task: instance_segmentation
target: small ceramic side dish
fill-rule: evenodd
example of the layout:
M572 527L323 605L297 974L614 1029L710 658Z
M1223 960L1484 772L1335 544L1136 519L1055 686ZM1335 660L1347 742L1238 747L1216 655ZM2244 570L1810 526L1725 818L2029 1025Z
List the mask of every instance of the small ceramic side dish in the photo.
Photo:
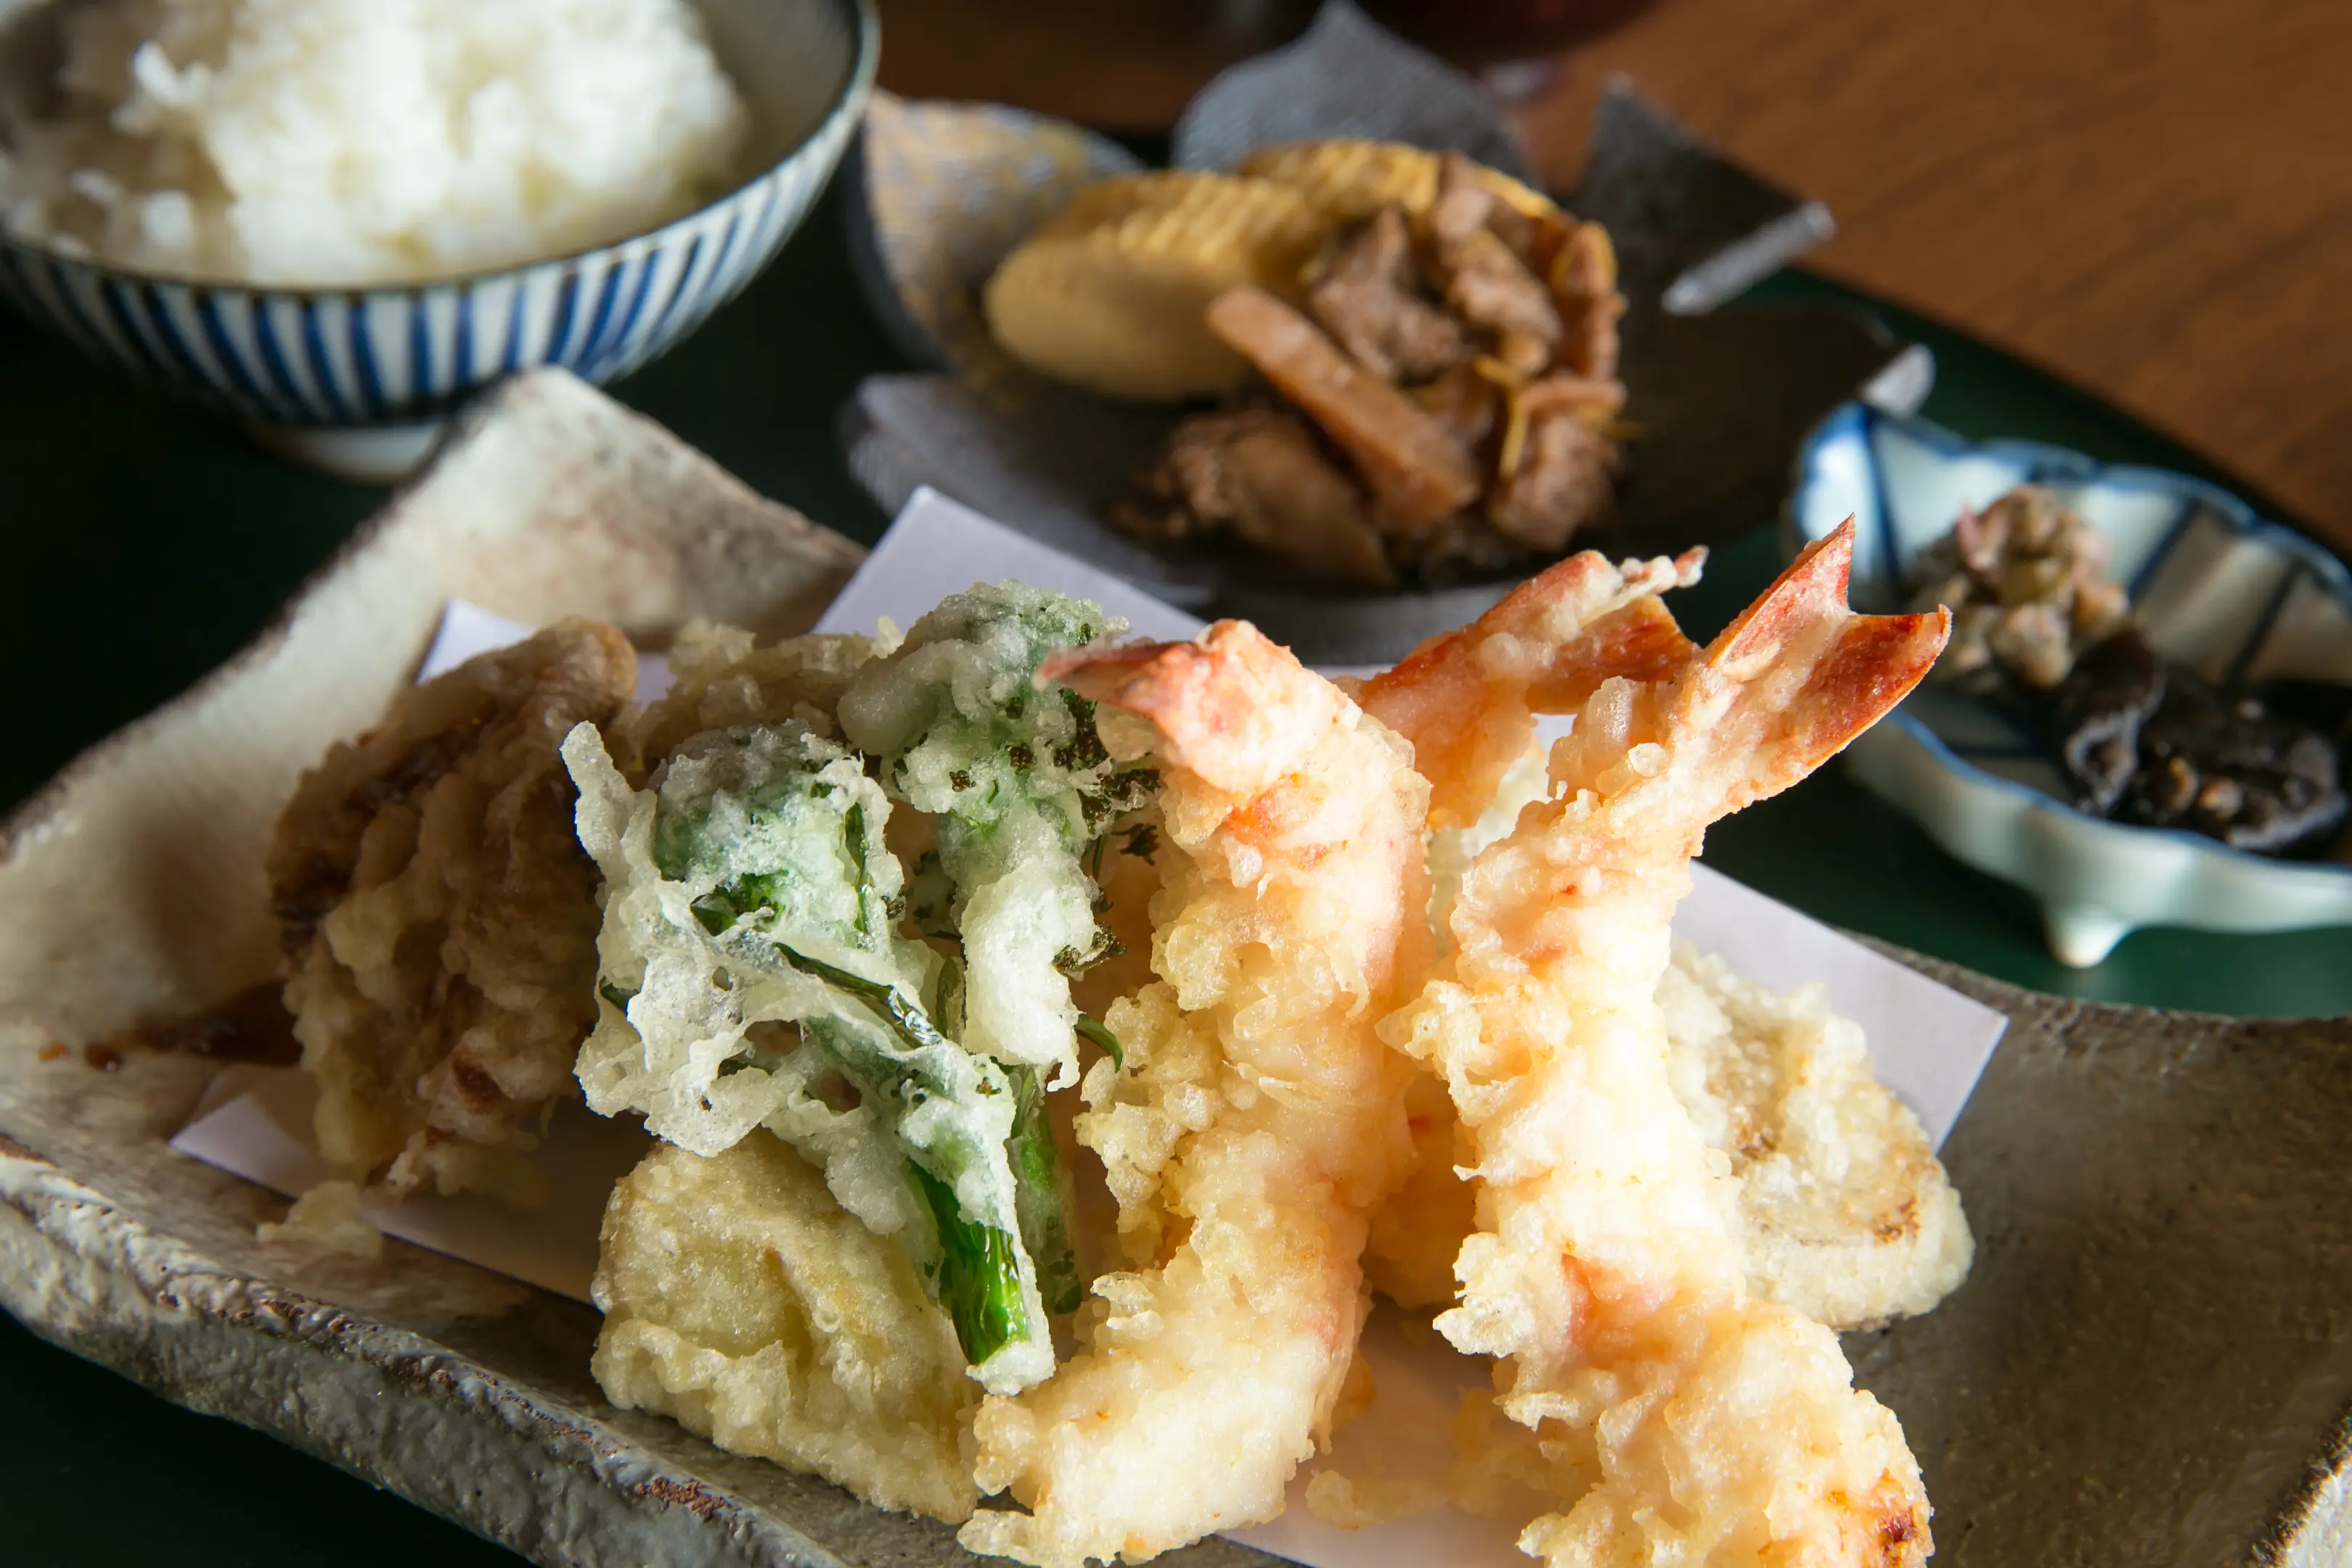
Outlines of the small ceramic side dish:
M983 286L1012 248L1093 181L1136 167L1130 153L1084 128L997 106L901 100L877 94L846 177L857 182L847 211L860 280L877 314L920 371L867 377L844 416L843 437L850 468L887 511L925 484L1192 613L1244 617L1318 664L1391 663L1424 638L1474 618L1507 593L1522 573L1487 573L1437 587L1388 591L1316 584L1276 558L1241 549L1145 544L1108 521L1184 413L1175 405L1119 402L1048 380L1018 365L991 337L978 302ZM1827 212L1740 169L1619 81L1597 107L1586 176L1564 205L1609 230L1628 308L1621 327L1628 419L1640 428L1614 494L1614 521L1572 541L1618 553L1667 552L1746 526L1781 494L1787 455L1813 420L1880 374L1903 350L1861 316L1813 308L1711 311L1711 306L1824 237ZM1171 150L1176 167L1216 169L1269 142L1343 134L1471 150L1517 165L1501 119L1465 76L1389 34L1342 0L1328 0L1310 32L1285 51L1237 67L1202 90L1180 124Z
M806 215L839 162L863 111L878 60L878 23L869 0L696 0L715 50L753 112L747 179L716 201L656 229L564 257L467 276L373 288L320 289L184 280L110 266L0 232L0 296L85 353L172 396L243 419L266 446L348 477L382 480L406 472L432 442L449 412L484 384L517 371L554 364L597 384L630 372L674 346L762 270ZM45 47L39 18L55 6L20 10L0 30L0 68L38 56ZM1 68L0 79L23 79L25 70Z
M1951 529L1961 507L1981 508L2019 483L2045 484L2111 542L2110 575L2126 585L2151 647L2167 660L2227 687L2295 677L2352 684L2352 571L2308 538L2257 517L2244 502L2206 482L2173 472L2100 463L2071 450L2024 441L1972 442L1932 424L1849 404L1819 426L1801 448L1788 517L1795 545L1827 533L1850 514L1858 520L1851 599L1857 607L1889 608L1906 596L1911 566L1922 548ZM2289 860L2253 855L2192 833L2119 824L2076 810L2044 750L2009 715L1927 686L1847 752L1856 778L1911 816L1958 859L2029 889L2042 905L2051 951L2069 965L2095 965L2131 930L2148 925L2259 932L2352 922L2352 829L2341 834L2322 859Z

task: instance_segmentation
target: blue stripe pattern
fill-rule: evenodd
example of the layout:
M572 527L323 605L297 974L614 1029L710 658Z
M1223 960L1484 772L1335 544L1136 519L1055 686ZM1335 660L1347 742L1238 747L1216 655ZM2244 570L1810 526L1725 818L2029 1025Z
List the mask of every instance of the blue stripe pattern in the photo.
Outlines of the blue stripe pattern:
M869 90L879 42L868 0L832 0L793 18L793 48L844 61L830 110L782 162L719 201L647 235L553 261L467 279L349 292L199 285L127 273L0 233L0 298L79 349L163 391L216 410L281 426L397 424L436 418L501 374L555 364L596 383L625 374L668 350L761 273L798 226L846 149Z

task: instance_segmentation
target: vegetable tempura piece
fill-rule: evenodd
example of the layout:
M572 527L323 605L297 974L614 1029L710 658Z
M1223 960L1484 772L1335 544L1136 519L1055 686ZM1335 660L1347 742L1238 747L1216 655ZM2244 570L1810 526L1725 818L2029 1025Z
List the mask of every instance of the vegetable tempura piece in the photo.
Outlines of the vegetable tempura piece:
M839 1203L875 1232L898 1237L955 1325L977 1378L991 1389L1018 1390L1053 1368L1049 1325L1022 1233L1015 1174L1006 1153L1019 1103L1003 1068L945 1037L931 1019L944 971L936 953L895 931L902 870L882 841L891 807L854 754L795 724L717 731L685 744L644 793L630 790L588 725L566 740L563 755L581 788L578 831L607 879L600 983L606 1006L579 1057L578 1074L591 1108L604 1115L641 1110L650 1131L698 1154L715 1155L762 1125L817 1162Z
M1928 1311L1966 1278L1974 1245L1959 1200L1917 1119L1873 1074L1861 1027L1832 1013L1818 984L1785 995L1739 979L1721 961L1680 943L1657 993L1671 1042L1676 1092L1711 1145L1727 1153L1738 1189L1738 1216L1750 1291L1841 1331Z
M572 792L557 748L573 724L608 721L634 689L635 653L613 627L574 619L399 693L375 730L333 748L299 784L278 822L266 871L289 968L285 1000L320 1091L315 1127L320 1153L345 1176L403 1194L424 1186L488 1189L527 1203L544 1192L519 1124L570 1088L572 1055L594 1018L595 871L572 835Z
M1843 606L1852 526L1814 545L1703 654L1661 681L1604 681L1550 757L1556 792L1476 858L1449 920L1457 950L1421 995L1381 1028L1398 1047L1442 1068L1477 1159L1479 1226L1457 1261L1463 1300L1437 1324L1460 1351L1496 1356L1503 1411L1544 1436L1560 1468L1593 1483L1522 1534L1522 1548L1559 1567L1612 1565L1918 1564L1929 1552L1927 1499L1894 1415L1859 1390L1830 1330L1747 1293L1729 1181L1674 1092L1655 988L1668 960L1669 921L1707 823L1801 779L1911 689L1945 642L1948 616L1858 617Z
M1974 1245L1959 1199L1918 1120L1874 1077L1859 1025L1831 1013L1818 986L1782 994L1738 978L1720 960L1679 942L1657 991L1669 1043L1675 1091L1709 1144L1730 1163L1748 1290L1842 1331L1929 1311L1967 1277ZM1366 1269L1374 1289L1410 1309L1452 1302L1460 1242L1475 1229L1475 1186L1457 1173L1476 1159L1457 1144L1460 1129L1442 1082L1423 1077L1409 1099L1419 1160L1409 1181L1375 1215Z
M1057 1087L1076 1083L1077 1011L1069 997L1069 978L1107 952L1109 937L1097 924L1097 889L1080 858L1118 816L1147 802L1154 777L1146 770L1117 769L1097 735L1090 704L1066 689L1037 689L1032 678L1047 656L1123 632L1126 625L1094 605L1011 582L950 596L915 623L896 652L866 667L842 698L839 714L847 739L876 759L884 785L895 798L936 816L938 861L951 890L950 907L939 910L919 870L911 911L924 929L960 935L965 961L961 1041L1006 1063L1055 1068Z
M1095 1281L1098 1303L1079 1318L1083 1349L1053 1380L1020 1398L986 1400L976 1420L978 1484L1011 1492L1029 1510L977 1512L959 1537L970 1548L1061 1568L1095 1557L1136 1559L1279 1512L1286 1482L1329 1421L1366 1308L1359 1262L1370 1215L1411 1159L1402 1098L1411 1068L1375 1038L1373 1021L1419 981L1428 950L1421 845L1426 792L1397 739L1247 625L1223 622L1195 644L1063 654L1041 673L1133 718L1106 724L1105 742L1121 758L1153 753L1165 770L1157 860L1163 877L1153 963L1160 980L1112 1007L1109 1022L1129 1052L1123 1075L1106 1059L1088 1070L1080 1136L1104 1158L1133 1268Z
M951 1325L929 1298L903 1249L840 1208L815 1171L782 1142L760 1131L709 1159L661 1144L616 1185L605 1212L593 1298L604 1315L592 1370L616 1406L660 1411L726 1448L817 1472L878 1505L961 1521L976 1499L959 1450L962 1422L980 1391L961 1374L965 1360Z

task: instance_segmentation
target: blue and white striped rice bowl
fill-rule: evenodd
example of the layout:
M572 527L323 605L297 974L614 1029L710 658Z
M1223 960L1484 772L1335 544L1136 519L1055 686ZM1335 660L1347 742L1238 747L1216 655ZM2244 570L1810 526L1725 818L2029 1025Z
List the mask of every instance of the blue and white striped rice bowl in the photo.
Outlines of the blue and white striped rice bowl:
M215 284L142 275L0 234L0 294L86 353L175 397L247 420L268 444L354 478L391 478L421 458L446 415L480 386L520 370L553 364L596 384L627 374L674 346L761 272L804 217L841 159L868 99L878 53L878 27L869 0L698 0L716 47L754 110L755 143L774 159L764 172L710 205L653 231L568 257L458 279L351 290Z
M1860 609L1897 609L1916 555L1951 528L1962 505L1980 508L2020 482L2047 485L2111 542L2110 574L2126 584L2152 646L2169 660L2224 684L2296 676L2352 684L2352 571L2308 538L2258 518L2243 501L2203 481L2168 471L2101 463L2065 448L2019 441L1972 442L1931 423L1848 404L1822 422L1801 449L1789 517L1797 543L1825 535L1851 514L1857 523L1851 599ZM2051 951L2071 965L2096 964L2127 931L2146 924L2251 932L2352 923L2352 828L2324 862L2283 861L2236 850L2198 834L2112 823L2073 808L2059 772L2028 733L2002 713L1927 686L1848 749L1849 764L1861 783L1909 815L1957 858L2029 889L2042 904Z

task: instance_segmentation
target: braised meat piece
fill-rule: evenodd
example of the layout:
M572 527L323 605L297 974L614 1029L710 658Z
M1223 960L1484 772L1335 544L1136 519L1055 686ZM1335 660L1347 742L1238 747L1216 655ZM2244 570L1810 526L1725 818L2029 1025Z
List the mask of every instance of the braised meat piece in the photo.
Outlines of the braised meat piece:
M1560 552L1576 531L1608 515L1619 451L1615 445L1572 414L1552 413L1529 422L1516 464L1508 464L1486 499L1486 518L1502 534L1530 550L1551 555Z
M1208 307L1207 321L1211 331L1251 363L1283 396L1304 411L1360 468L1389 526L1402 531L1418 531L1467 504L1480 492L1480 479L1470 458L1431 416L1396 387L1368 373L1294 309L1258 289L1244 287L1227 290Z
M1564 368L1580 377L1614 383L1619 351L1618 321L1626 309L1626 301L1617 289L1615 256L1605 230L1596 223L1579 223L1552 259L1548 273L1551 295L1564 325L1559 358Z
M1223 524L1251 544L1291 559L1317 575L1360 587L1391 587L1395 582L1363 491L1327 453L1307 423L1287 411L1262 405L1190 417L1173 433L1148 488L1201 525Z
M1490 232L1524 262L1533 267L1541 246L1544 226L1534 216L1519 209L1500 195L1495 177L1458 152L1441 154L1435 195L1426 221L1430 238L1441 253L1481 229Z
M1476 452L1493 436L1505 409L1505 395L1497 384L1471 366L1460 364L1411 392L1412 397L1466 451Z
M1497 356L1523 374L1534 374L1549 364L1564 334L1559 314L1547 288L1492 231L1481 227L1444 248L1441 256L1448 272L1444 299L1464 320L1496 333Z
M1392 382L1417 383L1428 380L1470 358L1470 342L1461 322L1420 299L1409 224L1402 207L1392 205L1335 235L1312 269L1307 302L1310 314L1348 352L1374 374Z

